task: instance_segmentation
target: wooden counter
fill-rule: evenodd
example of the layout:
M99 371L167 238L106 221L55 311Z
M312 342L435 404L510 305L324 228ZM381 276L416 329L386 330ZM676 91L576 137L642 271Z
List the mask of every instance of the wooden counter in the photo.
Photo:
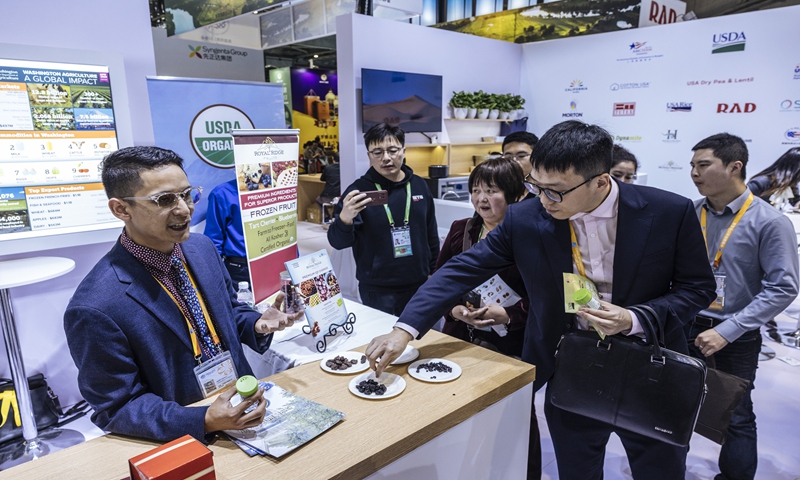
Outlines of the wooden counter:
M317 205L316 198L322 193L325 183L324 181L320 180L321 174L302 174L298 176L297 196L298 220L305 221L307 217L307 207Z
M410 377L407 372L408 365L390 367L389 372L401 374L407 382L406 390L397 397L379 401L362 399L350 393L347 386L353 375L334 375L325 373L315 361L273 376L268 379L288 390L345 413L346 417L330 430L279 460L268 457L249 457L229 441L221 439L211 446L218 479L274 478L279 479L356 479L366 477L534 381L536 367L430 330L423 339L412 343L420 350L420 358L446 358L459 364L463 370L462 376L455 381L441 384L424 383ZM0 479L30 480L46 478L69 478L118 480L128 476L127 459L153 448L156 443L113 435L107 435L0 473Z

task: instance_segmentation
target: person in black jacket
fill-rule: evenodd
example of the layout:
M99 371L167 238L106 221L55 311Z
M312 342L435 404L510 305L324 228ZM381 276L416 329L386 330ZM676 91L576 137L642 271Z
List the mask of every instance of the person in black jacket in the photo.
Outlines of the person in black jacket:
M439 251L439 240L433 198L424 180L414 174L411 168L404 164L404 145L405 135L402 129L385 124L378 124L369 129L364 136L370 160L370 169L345 190L335 209L334 220L328 231L328 241L336 249L353 248L360 296L363 304L394 315L399 315L412 296L434 270ZM364 191L388 190L388 205L370 205L373 201Z

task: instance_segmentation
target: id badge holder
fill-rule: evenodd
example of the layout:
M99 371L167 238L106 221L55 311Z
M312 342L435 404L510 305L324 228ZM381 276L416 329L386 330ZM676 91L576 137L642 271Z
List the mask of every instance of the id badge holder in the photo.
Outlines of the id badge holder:
M710 310L722 310L724 306L725 302L725 282L726 276L719 274L714 274L716 285L715 291L716 297L709 307Z
M234 363L229 351L225 351L194 368L195 377L204 396L206 398L235 383L238 377Z
M410 256L412 255L412 250L410 232L410 227L406 225L406 226L393 228L391 229L394 257L394 258L398 258Z

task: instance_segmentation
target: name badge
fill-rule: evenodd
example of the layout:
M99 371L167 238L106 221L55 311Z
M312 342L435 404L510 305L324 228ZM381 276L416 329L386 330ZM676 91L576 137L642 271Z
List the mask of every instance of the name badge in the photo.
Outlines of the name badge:
M194 368L194 373L199 386L205 398L235 383L238 377L234 363L229 351L225 351L213 358L201 364Z
M410 227L407 226L392 228L391 231L393 243L394 258L399 258L413 255L412 254L412 250L410 232Z
M715 292L717 296L715 300L711 304L709 307L710 310L722 310L724 306L725 302L725 283L726 275L721 275L715 274L716 288Z

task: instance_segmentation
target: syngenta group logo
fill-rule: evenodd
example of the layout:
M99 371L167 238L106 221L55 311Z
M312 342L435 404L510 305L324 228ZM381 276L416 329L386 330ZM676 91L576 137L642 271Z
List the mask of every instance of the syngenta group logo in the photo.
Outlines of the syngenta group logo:
M687 113L692 111L692 103L688 102L669 102L666 104L667 112L680 112Z
M751 113L755 111L757 106L753 103L718 103L716 113Z
M780 112L800 112L800 100L790 100L786 99L780 103Z
M250 129L254 128L252 121L244 112L233 106L222 104L217 104L205 108L196 115L191 124L190 131L191 144L196 154L205 162L214 167L221 168L233 168L234 163L232 138L230 134L233 129Z
M574 80L570 83L568 88L565 88L565 92L575 93L579 93L579 92L588 90L588 88L584 86L583 82L581 80L577 79L575 80Z
M583 113L577 111L577 104L574 100L570 102L570 111L566 113L562 113L562 118L575 118L582 117Z
M746 42L745 31L740 32L733 32L713 34L712 45L712 54L724 53L740 51L744 51Z
M188 47L190 51L189 58L197 58L201 60L222 61L231 62L234 58L239 57L243 58L247 56L248 52L231 48L212 47L200 45L195 47L189 43Z
M200 59L202 59L203 58L201 53L200 52L202 46L193 47L192 45L188 45L191 52L189 56L191 58L196 57Z

